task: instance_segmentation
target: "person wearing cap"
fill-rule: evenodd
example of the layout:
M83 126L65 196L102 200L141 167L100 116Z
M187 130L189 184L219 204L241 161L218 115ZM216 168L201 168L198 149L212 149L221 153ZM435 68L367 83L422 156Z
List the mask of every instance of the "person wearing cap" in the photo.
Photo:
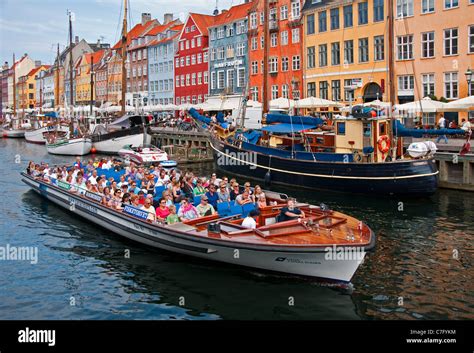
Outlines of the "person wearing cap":
M258 210L253 210L248 213L247 217L245 217L241 225L246 228L252 229L256 229L257 225L256 219L260 214Z
M214 215L216 212L214 208L210 203L209 205L209 200L207 196L205 195L204 194L201 198L201 202L200 203L196 208L201 218L202 217L207 216Z

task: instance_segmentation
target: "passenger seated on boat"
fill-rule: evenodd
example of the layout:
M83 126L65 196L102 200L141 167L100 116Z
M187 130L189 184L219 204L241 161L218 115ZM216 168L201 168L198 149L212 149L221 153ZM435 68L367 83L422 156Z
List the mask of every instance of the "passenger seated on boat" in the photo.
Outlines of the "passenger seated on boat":
M113 195L110 204L110 206L115 209L121 209L122 199L122 193L120 189L118 189Z
M219 189L217 193L218 195L218 203L221 202L230 202L230 196L229 192L226 187L226 185L225 183L221 183Z
M154 191L155 187L154 177L153 174L148 174L147 176L146 189L148 194L150 195L154 195Z
M123 209L125 206L130 205L131 205L131 195L128 193L124 193L122 197L122 201L120 207L117 207L117 209Z
M111 207L112 195L109 187L104 187L103 190L102 204L106 206ZM100 189L99 190L100 192Z
M132 206L136 208L140 208L141 206L139 202L138 195L132 194L131 195L131 206Z
M168 224L172 224L179 223L180 221L180 219L176 213L176 207L174 204L170 206L169 207L170 214L166 217L166 223Z
M88 176L88 180L90 180L92 185L97 185L98 181L98 177L97 170L93 170L89 177Z
M205 195L204 194L201 198L201 202L200 203L196 208L198 212L200 217L214 215L216 212L214 208L210 203L209 205L209 200L207 196Z
M85 193L87 189L86 184L83 177L80 174L76 179L75 184L80 194L85 194Z
M206 193L206 189L203 185L203 180L200 178L198 178L196 182L196 187L194 187L193 192L194 196L200 196L205 194Z
M266 197L264 193L261 193L258 197L257 203L257 207L260 208L266 207L267 206L267 202Z
M165 169L161 170L157 181L157 186L166 186L170 181L170 179L168 175L167 176Z
M35 168L35 163L32 161L31 160L28 164L27 168L26 170L28 175L32 175L32 172Z
M295 200L293 199L288 199L287 204L287 206L282 208L279 216L277 221L281 222L300 218L304 218L305 216L304 212L296 207L295 206Z
M239 188L239 184L236 182L230 185L232 185L232 188L230 192L230 197L231 201L232 201L236 200L237 196L240 194Z
M184 194L185 197L189 199L194 197L193 192L192 176L187 176L183 184L182 190Z
M254 191L255 201L259 201L257 200L259 199L261 195L265 196L265 194L262 190L262 189L260 185L257 185L254 187Z
M147 212L148 212L147 222L155 222L156 220L156 213L155 209L152 205L152 199L150 198L146 198L143 205L142 205L141 209Z
M173 201L173 197L172 196L171 191L167 190L164 190L162 193L162 199L163 197L166 201L166 206L171 207L169 206L174 205Z
M101 176L98 182L99 185L105 188L107 185L107 180L105 175L101 175Z
M181 201L181 207L179 208L178 215L182 220L190 220L195 219L200 217L198 212L191 202L189 202L185 199Z
M170 214L170 211L167 205L167 201L165 198L161 198L159 201L159 205L156 209L156 214L158 222L159 221L164 222L169 214Z
M173 196L173 199L174 203L178 203L182 201L184 198L179 181L175 179L173 182L171 191Z
M217 194L215 185L210 185L209 188L209 190L205 195L208 199L209 204L213 206L214 209L217 209L218 194Z
M248 191L246 190L244 190L242 194L238 195L235 200L236 204L241 205L241 206L247 204L254 203L252 198Z
M251 189L251 185L250 182L245 182L244 187L244 191L247 191L249 194L250 198L251 198L253 203L255 203L255 198L253 193Z
M141 205L143 205L145 201L145 194L141 189L138 193L138 198L140 206Z
M258 210L253 210L249 212L249 214L244 219L241 225L244 227L252 229L255 229L257 226L256 218L261 214L260 213Z
M133 182L131 183L128 191L131 193L138 194L141 190L137 187L137 183L135 181L131 181Z

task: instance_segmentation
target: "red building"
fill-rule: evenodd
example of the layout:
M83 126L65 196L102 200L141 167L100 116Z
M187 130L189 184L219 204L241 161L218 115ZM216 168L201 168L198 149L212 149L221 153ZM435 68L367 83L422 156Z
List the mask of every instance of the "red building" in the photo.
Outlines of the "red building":
M302 46L303 34L301 10L303 6L303 0L282 0L269 2L269 33L267 42L264 41L264 0L254 0L254 6L249 15L249 30L248 30L250 98L254 100L262 102L263 92L263 69L264 47L268 45L268 69L267 100L276 99L280 97L295 99L301 98L303 70Z
M175 71L175 103L178 105L186 103L200 103L205 101L209 93L209 72L208 63L209 59L208 36L208 27L212 25L215 17L202 14L190 13L181 32L178 43L179 43L174 63Z

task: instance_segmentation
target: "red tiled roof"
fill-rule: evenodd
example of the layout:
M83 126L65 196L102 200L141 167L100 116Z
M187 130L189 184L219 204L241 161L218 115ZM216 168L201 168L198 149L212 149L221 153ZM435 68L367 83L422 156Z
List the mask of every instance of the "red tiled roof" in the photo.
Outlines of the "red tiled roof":
M189 13L190 16L202 34L202 35L207 36L208 34L208 27L211 26L214 21L214 16L202 14L193 13Z
M212 26L216 26L235 21L243 18L247 16L249 11L253 6L252 2L232 6L228 11L223 11L220 15L215 16L215 20Z
M91 64L92 59L94 63L98 63L102 58L105 53L105 50L103 49L96 52L85 54L84 56L87 64Z
M149 29L149 28L156 20L155 21L154 19L147 22L143 25L140 23L134 26L127 34L127 46L130 45L131 41L139 36L145 31ZM121 39L114 45L113 49L118 49L122 47L121 43L122 45Z
M34 76L40 69L44 68L46 70L50 68L52 66L48 65L41 65L31 70L30 71L26 76L31 77L29 76Z
M147 35L157 35L157 34L162 32L174 25L179 20L177 19L165 24L155 26L145 33L142 34L142 36Z

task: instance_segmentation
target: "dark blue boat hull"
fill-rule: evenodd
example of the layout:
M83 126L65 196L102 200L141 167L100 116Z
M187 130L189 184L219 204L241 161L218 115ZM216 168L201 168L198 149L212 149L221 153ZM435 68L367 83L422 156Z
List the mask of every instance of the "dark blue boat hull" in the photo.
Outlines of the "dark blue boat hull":
M213 139L214 158L220 170L241 176L264 181L271 184L279 184L289 186L294 186L312 189L320 189L343 192L382 195L429 195L434 193L438 186L438 173L437 166L433 158L418 160L408 160L380 163L354 163L308 161L283 158L241 149L236 146L218 141ZM241 157L243 153L250 153L246 155L251 157Z

